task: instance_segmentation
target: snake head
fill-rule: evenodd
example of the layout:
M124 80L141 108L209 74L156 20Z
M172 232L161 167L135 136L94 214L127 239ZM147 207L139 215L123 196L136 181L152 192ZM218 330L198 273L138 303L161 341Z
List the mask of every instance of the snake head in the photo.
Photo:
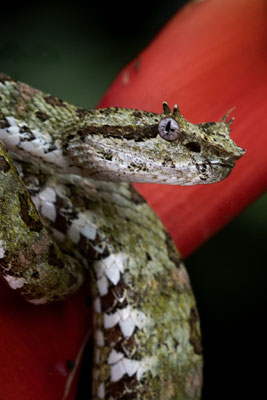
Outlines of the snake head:
M176 104L172 111L165 101L163 105L163 112L160 114L137 110L114 107L90 111L84 114L82 120L75 127L76 131L70 130L64 139L65 147L75 164L81 167L83 174L97 179L110 180L118 180L134 182L150 182L183 185L189 185L218 182L230 174L236 162L245 152L229 137L231 122L227 122L228 112L220 122L208 122L195 125L187 121L181 114Z

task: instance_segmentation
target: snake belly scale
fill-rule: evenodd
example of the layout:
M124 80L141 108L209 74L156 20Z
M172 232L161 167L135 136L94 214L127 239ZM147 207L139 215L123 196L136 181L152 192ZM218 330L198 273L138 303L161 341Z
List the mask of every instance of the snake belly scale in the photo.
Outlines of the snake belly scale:
M97 110L81 109L14 80L6 75L0 74L0 263L3 280L33 304L41 304L65 298L80 287L86 275L90 276L91 290L94 300L94 331L95 341L92 377L93 381L92 400L176 400L199 399L201 395L202 369L201 336L197 309L187 273L174 244L160 221L142 198L128 182L153 182L186 185L217 182L229 175L236 162L245 152L229 138L230 122L226 122L227 115L219 122L194 125L187 121L175 105L173 112L165 102L162 114L114 107Z

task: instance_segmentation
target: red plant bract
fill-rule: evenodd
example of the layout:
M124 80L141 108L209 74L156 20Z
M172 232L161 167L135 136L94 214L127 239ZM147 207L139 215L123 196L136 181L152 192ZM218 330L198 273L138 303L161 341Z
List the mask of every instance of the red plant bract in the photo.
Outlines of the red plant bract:
M265 0L208 0L189 4L176 14L147 48L130 64L121 72L101 102L99 106L104 107L115 105L161 112L162 100L167 101L171 107L177 103L180 107L182 114L193 123L219 120L233 105L235 109L231 115L235 117L231 137L242 147L247 149L247 153L237 164L233 172L225 181L208 186L178 187L139 184L135 185L144 196L161 218L184 257L188 255L198 246L260 195L267 188L267 162L266 158L267 138L266 129L267 121L267 4Z
M122 106L160 112L164 99L172 106L177 102L184 116L193 123L217 120L228 110L235 106L232 138L241 146L247 149L247 153L238 163L232 174L224 182L206 186L190 187L174 187L151 185L136 185L162 219L184 256L188 254L263 192L267 183L266 141L267 111L267 4L265 0L208 0L189 4L172 19L140 56L121 72L101 102L101 106ZM85 304L85 290L63 304L36 307L26 303L8 288L2 287L0 292L2 297L0 312L0 350L1 354L0 377L0 399L7 400L62 400L68 374L67 361L75 359L85 339L88 330L89 312ZM74 388L67 399L75 399Z
M90 316L90 310L86 303L87 290L82 290L66 302L39 307L26 303L19 295L1 283L0 330L0 352L2 361L0 367L0 400L7 400L60 400L64 400L63 395L73 362L77 359L78 353L88 335ZM75 398L75 394L73 390L67 399Z

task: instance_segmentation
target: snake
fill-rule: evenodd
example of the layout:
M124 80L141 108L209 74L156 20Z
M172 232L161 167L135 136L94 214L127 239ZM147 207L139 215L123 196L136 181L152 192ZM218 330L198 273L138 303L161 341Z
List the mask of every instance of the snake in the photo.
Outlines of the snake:
M89 291L92 298L94 337L93 366L87 377L93 381L91 400L195 400L201 397L203 359L199 315L187 272L179 253L162 223L143 198L132 186L132 182L147 182L176 185L208 184L220 181L229 175L237 160L246 152L229 137L231 120L227 122L228 113L218 122L192 124L183 117L176 104L173 109L164 101L162 113L115 107L96 109L79 108L0 73L0 267L2 280L34 305L63 300L79 289L85 280L89 283Z

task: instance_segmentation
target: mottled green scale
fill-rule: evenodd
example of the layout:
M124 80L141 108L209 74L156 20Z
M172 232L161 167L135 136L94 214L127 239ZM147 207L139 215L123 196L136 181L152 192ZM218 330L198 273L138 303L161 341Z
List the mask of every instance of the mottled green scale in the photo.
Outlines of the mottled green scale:
M147 181L185 185L216 182L226 177L244 152L229 137L229 125L224 118L220 123L190 124L181 114L176 106L172 112L164 102L162 114L113 107L100 110L83 110L0 74L0 138L17 161L19 176L8 153L0 141L0 263L3 278L13 289L17 289L29 300L36 304L64 298L81 284L85 270L89 271L95 311L95 342L92 400L196 400L200 398L202 375L201 337L197 309L188 276L173 243L159 220L147 204L129 184L111 181Z
M1 142L0 143L0 237L0 245L3 255L0 259L3 278L13 289L17 289L30 301L36 304L40 304L64 298L77 290L83 282L84 272L78 261L68 256L64 256L44 226L27 190L17 172L12 160Z

